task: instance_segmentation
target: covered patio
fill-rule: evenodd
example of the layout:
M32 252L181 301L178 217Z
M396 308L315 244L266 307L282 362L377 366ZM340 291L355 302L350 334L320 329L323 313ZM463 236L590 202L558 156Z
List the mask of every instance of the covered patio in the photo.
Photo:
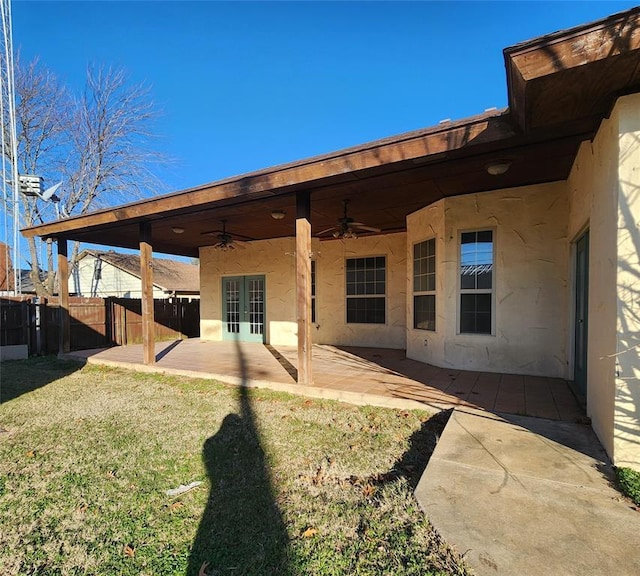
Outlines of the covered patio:
M403 409L418 408L437 410L459 407L467 407L493 412L522 415L573 422L583 419L584 413L565 381L561 379L492 373L440 368L406 358L404 350L313 345L312 358L315 379L312 385L296 384L298 355L295 347L263 345L259 343L233 342L215 342L192 339L155 343L155 364L149 365L143 363L143 345L78 351L69 353L66 357L91 363L151 372L216 380L230 384L260 387L318 398Z
M22 231L25 236L57 240L61 319L60 353L69 353L68 244L73 241L140 250L143 346L80 354L89 360L271 387L314 396L392 406L450 407L466 404L490 411L572 420L581 415L564 380L575 383L597 435L615 465L638 467L640 460L639 318L637 308L640 265L638 258L640 110L640 9L634 8L604 19L530 40L504 49L508 107L437 125L128 204L46 223ZM200 335L204 342L154 343L153 252L200 259Z

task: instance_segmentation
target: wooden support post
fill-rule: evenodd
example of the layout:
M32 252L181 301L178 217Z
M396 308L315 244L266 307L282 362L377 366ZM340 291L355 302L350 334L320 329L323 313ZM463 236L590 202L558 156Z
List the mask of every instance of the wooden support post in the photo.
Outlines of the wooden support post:
M311 324L311 235L310 212L310 192L298 192L296 199L297 212L296 223L296 261L298 352L298 384L309 384L313 383L312 372L312 347Z
M153 284L151 222L141 222L139 228L140 250L140 275L142 282L142 291L141 295L142 309L143 360L144 364L155 364L155 330L154 313Z
M59 354L68 353L70 350L70 327L69 304L69 278L68 255L68 247L67 240L63 238L57 238L58 268L58 289L60 322L59 329Z

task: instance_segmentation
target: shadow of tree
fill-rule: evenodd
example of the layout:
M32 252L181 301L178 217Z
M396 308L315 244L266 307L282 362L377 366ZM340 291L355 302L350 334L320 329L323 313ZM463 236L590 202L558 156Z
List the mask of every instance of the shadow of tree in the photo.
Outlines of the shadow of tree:
M187 576L238 575L273 575L286 573L288 538L281 513L276 503L269 469L247 388L244 384L238 387L239 403L239 414L231 413L225 417L218 432L204 443L202 457L210 483L210 494L192 547L187 570ZM243 383L247 381L247 365L239 342L237 352Z

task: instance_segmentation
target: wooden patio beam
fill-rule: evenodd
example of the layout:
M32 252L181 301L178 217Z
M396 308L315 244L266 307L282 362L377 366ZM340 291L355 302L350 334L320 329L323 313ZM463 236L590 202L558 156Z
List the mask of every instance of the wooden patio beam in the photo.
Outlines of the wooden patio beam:
M312 364L311 306L311 250L310 191L296 193L296 276L297 310L298 348L298 383L308 385L313 383Z
M142 222L139 227L140 249L140 275L142 283L142 291L141 295L142 309L143 358L144 364L155 364L154 311L153 287L152 232L151 223L147 222Z
M60 319L59 334L59 354L69 353L70 349L70 326L69 303L69 277L68 254L68 244L66 238L57 238L58 274L58 286L59 308Z

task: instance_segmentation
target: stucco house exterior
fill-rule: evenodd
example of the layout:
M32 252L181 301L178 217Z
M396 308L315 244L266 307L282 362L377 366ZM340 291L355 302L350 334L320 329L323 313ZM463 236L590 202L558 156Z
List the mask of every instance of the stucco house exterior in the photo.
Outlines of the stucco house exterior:
M70 279L70 291L78 296L94 297L142 298L142 282L140 272L140 257L136 254L126 254L113 251L85 250L79 256L76 269L72 273ZM162 258L155 258L154 264L153 299L180 298L199 298L199 268L197 264Z
M407 357L442 367L564 378L582 395L593 427L615 465L640 467L640 9L634 9L605 19L519 44L504 50L509 108L396 136L357 147L204 185L193 189L22 231L61 241L61 266L66 264L66 239L141 248L143 270L147 270L151 250L200 257L201 338L211 340L235 339L298 346L300 383L312 379L311 342L405 349Z

